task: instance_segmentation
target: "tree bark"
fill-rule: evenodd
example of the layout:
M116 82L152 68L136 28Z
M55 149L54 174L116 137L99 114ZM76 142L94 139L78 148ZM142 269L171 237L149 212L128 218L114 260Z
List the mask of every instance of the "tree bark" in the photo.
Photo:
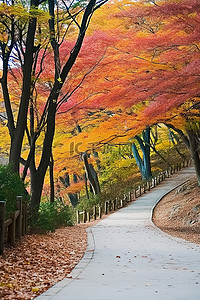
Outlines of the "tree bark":
M87 153L84 153L82 156L83 159L86 172L86 175L89 182L91 186L92 190L92 193L93 191L94 195L96 195L100 194L100 187L97 174L92 165L88 163L88 160Z
M200 144L199 141L199 132L195 131L191 128L186 130L186 134L181 130L177 128L170 124L167 124L165 125L177 132L185 144L187 148L190 152L192 160L194 165L198 186L200 186L200 163L199 148Z
M132 148L133 154L135 158L137 164L140 170L142 177L143 180L149 180L152 176L151 168L150 153L150 127L148 127L142 132L143 139L140 137L139 136L135 136L136 141L137 140L141 150L142 150L143 155L142 159L135 144L132 144Z
M23 140L26 127L27 123L27 118L31 87L32 79L31 81L33 61L34 49L34 41L37 21L36 18L31 18L29 22L28 30L27 34L26 43L26 47L24 60L23 73L23 79L22 92L18 115L17 122L14 134L11 138L11 144L9 161L13 164L13 168L15 172L19 172L19 165L20 159ZM37 0L31 0L31 6L34 6L36 10L38 4Z
M78 194L76 193L68 193L68 196L72 206L75 207L77 206L78 202ZM66 172L65 177L59 177L60 180L66 188L70 186L70 178L68 172L67 174ZM76 182L77 182L77 178L76 175L73 175L73 181Z
M54 202L55 198L54 180L54 164L53 155L51 154L49 167L50 183L50 202Z
M42 191L44 180L44 173L42 174L41 172L41 174L37 171L33 172L35 173L31 173L31 208L30 206L31 210L30 213L32 218L36 218L37 217L40 204L41 194L42 196Z
M192 130L187 130L187 133L190 146L190 150L191 156L194 166L196 174L197 181L198 183L199 188L200 186L200 163L199 150L199 143L196 135L194 131Z

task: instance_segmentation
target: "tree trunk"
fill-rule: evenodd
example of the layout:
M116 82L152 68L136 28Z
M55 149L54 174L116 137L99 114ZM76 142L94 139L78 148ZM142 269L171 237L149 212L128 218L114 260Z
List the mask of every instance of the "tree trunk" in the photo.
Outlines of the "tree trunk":
M191 156L194 166L198 183L198 186L200 186L200 163L199 150L198 152L199 147L199 143L196 135L194 131L192 130L188 130L187 133L189 141L190 146L190 150Z
M137 164L140 170L141 174L143 180L149 180L152 176L151 168L150 153L150 127L149 127L145 129L142 134L143 136L143 140L141 137L137 136L135 136L136 141L137 140L141 150L142 150L143 155L142 159L135 144L132 144L132 148L133 154L135 158Z
M28 108L30 97L31 86L32 82L31 78L32 74L32 70L34 50L34 41L36 29L36 25L37 21L36 18L31 18L29 22L28 30L27 34L26 43L26 47L24 60L23 73L23 82L21 99L19 109L16 127L14 133L14 134L11 138L11 144L9 161L13 164L13 168L15 172L19 172L19 166L21 151L24 135L25 130L27 123L27 118ZM37 1L32 0L30 4L37 8Z
M89 194L87 180L88 182L87 177L85 172L85 184L86 196L88 200L89 198Z
M100 187L97 174L92 165L88 163L87 153L85 153L82 155L86 172L86 175L89 182L91 186L92 190L92 193L93 191L94 195L96 195L100 194Z
M36 218L37 217L40 204L40 201L42 193L43 185L44 181L45 173L41 174L37 173L39 172L37 171L31 174L31 196L30 213L32 218Z
M53 155L51 155L50 160L49 168L50 182L50 202L54 202L55 198L54 180L54 164Z
M186 136L182 130L176 128L172 125L167 123L166 126L172 129L177 132L185 144L187 148L190 152L192 160L194 165L198 185L200 188L200 165L199 148L199 139L198 132L196 132L192 129L190 129L186 130L187 136ZM199 130L198 128L197 130Z
M78 202L78 194L76 193L68 193L68 196L72 206L75 207L77 206ZM59 177L60 180L66 188L70 186L70 178L68 172L67 174L66 172L65 177ZM77 177L74 173L73 175L73 180L76 184L77 180Z

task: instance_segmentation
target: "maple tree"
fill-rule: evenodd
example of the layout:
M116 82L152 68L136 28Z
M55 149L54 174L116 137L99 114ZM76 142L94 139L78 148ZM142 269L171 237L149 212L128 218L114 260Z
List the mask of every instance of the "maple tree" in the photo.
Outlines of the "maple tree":
M197 1L182 1L177 3L165 1L151 7L141 8L136 11L130 10L127 15L128 19L133 21L133 25L143 29L143 34L148 31L145 47L147 52L142 58L151 60L150 67L153 63L159 66L147 70L144 78L145 88L142 92L142 81L140 81L139 88L142 94L146 93L147 106L142 115L147 119L149 123L160 121L164 122L171 128L180 134L189 150L190 150L197 176L198 183L200 184L199 138L199 80L196 67L199 65L199 17L198 13L200 8ZM151 19L155 19L154 24ZM173 39L170 38L173 34ZM137 48L142 48L137 45Z
M180 134L191 152L199 183L199 121L199 78L198 74L199 58L199 9L198 1L169 1L147 2L139 1L131 4L120 2L118 13L113 17L117 22L119 29L114 26L107 30L103 34L107 44L106 54L91 76L86 77L81 95L82 99L76 95L76 102L79 108L85 109L85 115L89 112L94 118L87 118L88 126L94 128L81 134L73 140L77 143L83 141L80 150L88 149L92 141L97 146L104 142L119 138L126 140L139 134L147 126L162 122L166 124ZM89 88L95 96L83 103ZM91 84L95 76L97 80L95 86ZM65 108L72 110L72 105ZM102 34L98 32L100 39Z

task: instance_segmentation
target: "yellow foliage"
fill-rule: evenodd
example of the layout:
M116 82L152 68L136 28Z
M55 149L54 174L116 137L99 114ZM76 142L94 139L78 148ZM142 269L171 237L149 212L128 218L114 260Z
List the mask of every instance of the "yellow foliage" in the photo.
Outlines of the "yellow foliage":
M6 287L11 288L14 286L10 283L4 282L0 282L0 287Z
M38 292L41 288L41 286L34 286L36 287L32 287L32 292L34 293Z

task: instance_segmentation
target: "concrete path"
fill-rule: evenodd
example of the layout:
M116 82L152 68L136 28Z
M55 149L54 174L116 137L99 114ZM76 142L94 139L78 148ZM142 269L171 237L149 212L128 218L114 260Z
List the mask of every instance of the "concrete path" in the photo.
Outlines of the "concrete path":
M112 214L107 218L101 221L96 225L88 229L88 248L83 258L71 273L72 278L66 278L54 286L36 299L40 300L124 300L130 300L134 299L141 300L200 300L200 246L180 239L171 237L155 227L151 221L152 209L161 198L173 188L190 178L193 172L193 168L187 168L163 182L157 187L150 192L144 195L130 205Z

